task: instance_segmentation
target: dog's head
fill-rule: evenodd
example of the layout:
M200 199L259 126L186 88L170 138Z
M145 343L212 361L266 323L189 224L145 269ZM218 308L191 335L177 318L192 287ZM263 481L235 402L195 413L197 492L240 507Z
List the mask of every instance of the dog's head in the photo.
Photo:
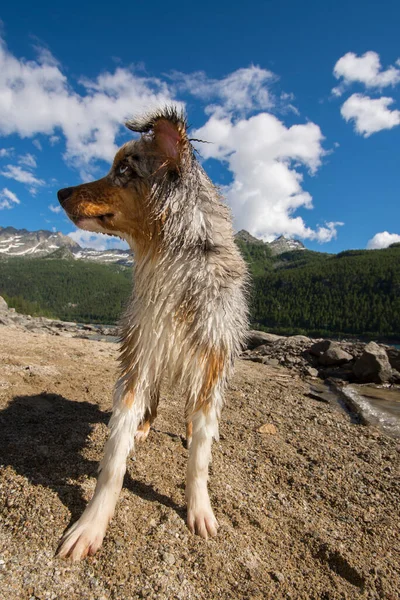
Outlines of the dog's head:
M171 106L138 120L129 121L125 124L130 130L141 133L141 137L125 144L117 152L110 171L104 178L77 186L65 188L58 191L58 199L62 207L75 225L85 230L119 236L143 246L160 231L160 224L166 217L167 211L163 211L163 200L179 182L193 160L193 150L187 136L187 125L184 115Z

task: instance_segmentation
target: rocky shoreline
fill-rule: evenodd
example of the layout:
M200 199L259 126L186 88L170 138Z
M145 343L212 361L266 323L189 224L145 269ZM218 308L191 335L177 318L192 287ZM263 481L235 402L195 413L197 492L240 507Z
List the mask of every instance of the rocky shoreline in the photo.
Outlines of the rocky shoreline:
M276 367L282 366L295 371L304 377L319 378L324 380L333 379L340 382L400 384L400 351L390 346L373 342L352 341L346 340L340 342L327 339L312 339L303 335L282 336L261 331L251 330L248 335L247 347L240 358ZM117 326L90 324L83 324L21 314L8 307L4 299L0 295L0 324L23 329L36 333L47 333L52 335L88 339L108 338L113 340L118 338L119 331Z
M318 377L324 380L333 379L343 382L361 383L392 384L400 383L400 351L392 347L373 342L349 341L337 341L326 339L313 339L300 335L286 337L259 331L250 331L248 338L248 349L244 351L242 358L274 366L282 366L295 370L305 377Z
M322 380L336 394L343 406L363 424L379 424L379 419L371 416L370 412L352 391L349 384L376 384L398 389L400 399L400 350L390 346L373 342L351 341L345 340L340 342L326 339L312 339L303 335L282 336L261 331L253 330L248 333L247 347L240 356L242 360L259 363L275 368L284 368L294 372L312 385L310 394L324 402L328 396L327 388L317 383ZM8 307L4 299L0 297L0 324L38 334L102 341L118 341L119 330L117 326L83 324L21 314ZM400 435L400 414L394 435Z

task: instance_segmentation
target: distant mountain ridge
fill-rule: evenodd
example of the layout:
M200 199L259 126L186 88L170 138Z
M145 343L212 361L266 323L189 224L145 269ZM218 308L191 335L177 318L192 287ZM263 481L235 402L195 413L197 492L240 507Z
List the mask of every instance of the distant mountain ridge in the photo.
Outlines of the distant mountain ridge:
M42 257L49 256L54 254L54 258L72 258L107 264L117 264L128 266L133 265L133 254L128 250L113 249L101 251L90 248L83 248L70 237L59 232L54 232L46 230L29 231L25 229L18 229L10 227L0 227L0 255L6 256L33 257ZM257 239L244 229L235 234L235 241L248 245L256 245L269 249L272 256L295 250L305 250L305 246L300 241L286 238L282 235L270 243Z
M6 256L23 257L42 257L54 255L54 258L72 258L107 264L114 263L129 266L133 264L133 256L129 250L122 250L116 249L101 251L90 248L83 248L70 237L59 232L52 232L47 230L29 231L25 229L16 229L13 227L0 227L0 255Z
M271 250L271 255L274 256L295 250L304 250L306 249L304 245L301 241L287 238L282 235L271 242L265 242L253 236L245 230L241 230L235 234L235 240L247 244L252 244L263 245L267 247Z

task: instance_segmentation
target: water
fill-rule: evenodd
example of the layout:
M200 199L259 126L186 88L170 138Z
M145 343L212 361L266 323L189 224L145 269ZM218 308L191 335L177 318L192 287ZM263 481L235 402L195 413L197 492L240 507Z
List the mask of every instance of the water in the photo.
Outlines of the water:
M366 422L377 425L386 433L392 437L400 438L400 387L388 386L389 385L357 384L353 384L343 387L342 392L348 400L353 409L360 414Z

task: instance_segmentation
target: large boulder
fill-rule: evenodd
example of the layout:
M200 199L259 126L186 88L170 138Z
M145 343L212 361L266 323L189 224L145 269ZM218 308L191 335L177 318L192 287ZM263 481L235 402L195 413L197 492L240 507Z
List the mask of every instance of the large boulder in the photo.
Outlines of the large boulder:
M371 342L365 346L364 351L360 358L357 359L353 367L353 374L357 380L363 383L384 383L390 381L393 375L391 366L385 349L374 342Z
M8 305L4 298L0 296L0 313L3 313L8 311Z
M326 366L339 366L344 364L353 360L353 356L349 353L342 349L339 344L331 343L327 350L320 355L318 360L321 365Z
M393 347L392 347L387 350L387 353L388 357L391 367L396 370L400 372L400 350L397 349Z
M318 357L322 355L323 353L329 349L333 342L330 340L322 340L315 343L310 347L309 352L312 355Z
M253 349L259 347L257 346L274 344L274 343L279 340L283 337L273 334L261 331L254 330L250 330L247 335L247 349Z

